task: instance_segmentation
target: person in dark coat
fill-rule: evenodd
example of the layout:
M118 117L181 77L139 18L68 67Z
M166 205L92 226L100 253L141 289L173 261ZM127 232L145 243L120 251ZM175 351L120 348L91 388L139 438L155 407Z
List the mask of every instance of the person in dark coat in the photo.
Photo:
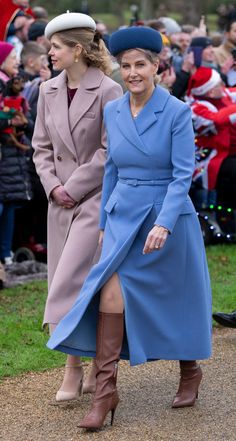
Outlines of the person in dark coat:
M12 253L11 253L14 229L14 219L16 206L20 204L24 201L30 200L32 196L27 156L24 149L20 148L20 140L18 145L11 135L13 128L26 129L26 126L22 127L22 117L16 114L7 119L0 118L0 143L1 147L0 172L0 203L2 207L0 218L0 259L4 264L12 264ZM1 104L4 109L4 94L7 82L18 73L18 66L14 46L6 42L0 42L0 76Z
M188 194L194 166L194 139L190 108L160 86L154 87L158 65L158 54L163 46L160 34L151 28L133 27L115 32L110 38L110 52L119 59L122 76L129 91L124 96L106 105L104 115L109 144L103 187L100 222L100 241L103 245L100 260L91 270L72 309L57 326L48 343L49 348L80 355L95 356L96 374L96 390L90 411L80 424L80 428L97 429L102 427L107 414L111 412L111 423L119 400L116 384L117 364L120 358L129 359L131 366L160 359L179 360L181 373L179 389L172 403L174 408L194 405L202 376L202 371L196 360L207 358L211 355L211 289L202 235L197 215Z

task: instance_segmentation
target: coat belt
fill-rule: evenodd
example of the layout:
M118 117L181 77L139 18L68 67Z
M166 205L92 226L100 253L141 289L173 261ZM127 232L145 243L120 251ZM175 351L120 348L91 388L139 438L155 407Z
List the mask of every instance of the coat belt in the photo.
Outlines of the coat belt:
M172 177L169 177L164 179L146 180L135 179L131 178L132 179L126 178L119 178L119 182L129 185L134 186L141 186L139 185L146 186L150 186L167 185L172 179Z

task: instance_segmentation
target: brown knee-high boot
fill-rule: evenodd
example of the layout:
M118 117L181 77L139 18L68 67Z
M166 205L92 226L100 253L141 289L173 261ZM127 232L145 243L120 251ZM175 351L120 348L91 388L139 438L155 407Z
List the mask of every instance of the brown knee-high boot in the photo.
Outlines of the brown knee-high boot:
M96 390L90 411L80 423L79 427L92 430L100 429L102 427L107 414L111 411L111 424L112 426L115 411L119 401L116 385L117 377L117 364L120 358L120 354L122 346L124 329L124 315L120 313L104 313L100 312L97 331L97 345L96 360L95 358L97 373Z
M180 379L179 388L177 393L172 403L173 408L185 407L194 405L196 398L198 398L198 390L202 377L202 371L199 365L197 365L196 361L184 361L180 360L180 375L181 375Z

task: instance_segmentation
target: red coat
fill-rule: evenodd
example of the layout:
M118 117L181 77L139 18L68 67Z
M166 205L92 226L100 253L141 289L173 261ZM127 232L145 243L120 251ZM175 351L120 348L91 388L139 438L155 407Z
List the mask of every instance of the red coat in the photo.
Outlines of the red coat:
M0 0L0 12L1 10L0 17L0 41L2 41L6 40L7 35L9 27L11 23L14 19L19 11L23 9L12 2L12 0ZM32 10L29 8L25 10L24 10L26 14L34 16Z
M222 98L218 99L210 99L207 97L197 97L191 104L193 123L196 136L196 145L199 147L206 147L215 150L207 165L207 186L210 191L215 188L219 170L223 160L228 156L236 153L236 88L224 88L224 94Z

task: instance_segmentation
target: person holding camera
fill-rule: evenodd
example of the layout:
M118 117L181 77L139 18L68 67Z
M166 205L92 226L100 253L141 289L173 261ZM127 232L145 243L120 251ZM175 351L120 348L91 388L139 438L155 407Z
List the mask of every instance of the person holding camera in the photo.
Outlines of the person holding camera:
M219 67L216 62L213 45L211 39L205 36L201 36L193 38L187 52L183 58L183 63L180 72L176 76L176 80L173 85L172 90L173 95L183 100L188 87L188 83L190 78L200 66L210 67L219 71Z

